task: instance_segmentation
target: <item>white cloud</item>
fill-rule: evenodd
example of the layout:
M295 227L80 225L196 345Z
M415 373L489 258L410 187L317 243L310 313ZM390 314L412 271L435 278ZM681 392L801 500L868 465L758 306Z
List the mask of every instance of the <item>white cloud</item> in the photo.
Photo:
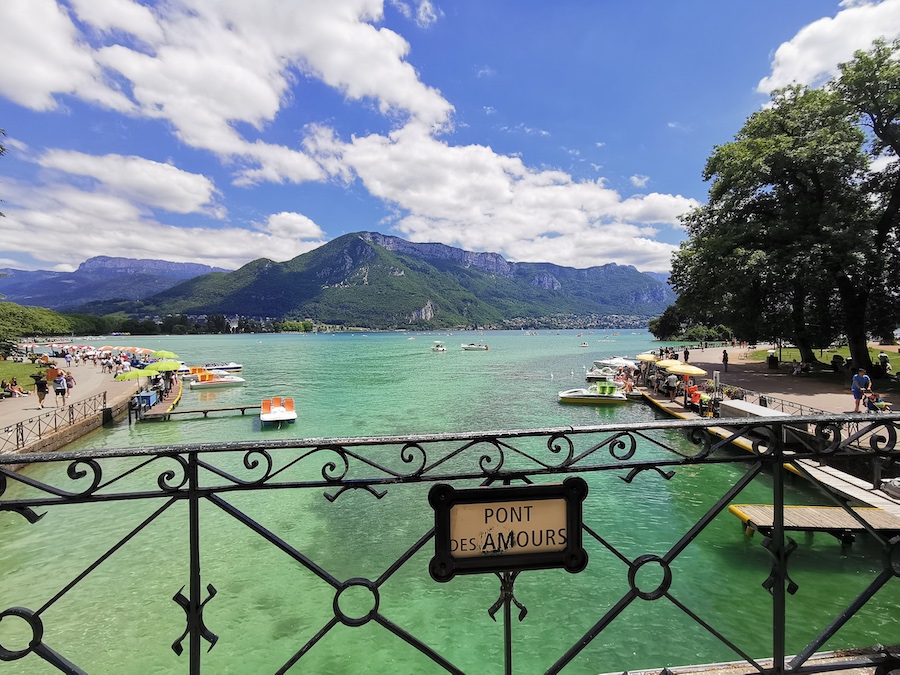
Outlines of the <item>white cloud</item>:
M152 13L147 7L130 0L70 0L79 18L83 21L102 31L108 31L119 30L130 34L142 40L155 43L162 39L162 29Z
M223 218L224 212L214 205L216 190L212 181L204 176L183 171L173 166L138 157L115 155L95 156L77 152L57 150L50 150L36 160L42 166L71 174L95 178L100 184L100 190L153 207L160 208L176 213L209 213Z
M0 4L0 24L3 28L3 36L0 42L0 63L5 64L0 70L0 94L25 107L37 110L50 110L58 107L55 94L71 94L118 111L128 111L133 107L124 95L112 88L106 83L89 47L83 42L69 16L52 0L3 0Z
M791 40L780 45L774 55L771 74L760 81L757 88L759 92L768 94L775 89L794 83L817 86L838 72L837 64L851 60L855 50L870 48L873 41L880 37L891 40L900 36L900 0L887 0L877 2L869 1L841 2L843 8L833 17L824 17L804 27Z
M870 169L874 172L882 172L899 160L895 155L885 154L872 161Z
M396 206L398 218L394 228L400 235L415 241L439 241L467 249L500 252L514 260L550 260L559 264L582 266L616 261L647 265L643 269L668 270L673 246L653 241L657 231L634 223L678 226L677 216L697 205L696 201L682 197L655 193L623 200L618 193L603 186L603 180L578 182L562 171L536 171L524 165L520 159L497 154L483 146L451 146L433 138L412 124L387 138L375 135L355 139L340 150L341 160L355 172L372 194Z
M286 239L302 239L323 241L326 236L322 229L308 217L300 213L286 212L281 212L269 216L263 229L273 236Z
M439 14L433 5L429 0L421 0L417 9L416 16L416 23L421 27L429 27L435 23L439 18Z
M448 127L453 107L437 90L422 83L406 58L410 45L397 33L374 24L382 18L382 4L377 0L335 0L299 3L295 0L273 0L264 3L239 0L191 0L150 7L126 0L76 0L71 4L79 19L105 33L105 39L92 50L88 35L80 35L72 19L52 0L4 0L0 5L0 23L5 29L0 45L0 61L17 67L0 69L0 94L37 111L58 107L57 95L71 94L115 110L170 122L180 140L192 147L208 150L227 160L240 159L239 182L320 180L324 173L297 149L269 145L241 136L234 123L245 123L261 131L271 122L289 98L289 86L298 71L315 77L353 101L372 100L383 114L407 117L434 129ZM416 9L418 21L430 21L438 15L430 2L420 2ZM139 38L149 49L134 47L120 32ZM127 85L120 91L108 84L117 80Z
M15 181L4 181L4 188L9 192L3 226L0 230L0 251L26 253L59 269L66 266L74 267L89 257L100 255L122 257L162 259L179 262L197 262L233 269L261 256L282 262L320 246L320 241L306 242L300 240L298 233L314 234L314 227L302 228L298 218L291 227L287 219L276 218L273 231L256 231L235 227L176 227L162 224L120 197L96 192L86 192L70 186L46 185L38 187L23 185ZM41 246L33 246L37 238Z
M635 174L630 177L630 181L635 187L642 188L646 186L649 180L649 176L639 175Z

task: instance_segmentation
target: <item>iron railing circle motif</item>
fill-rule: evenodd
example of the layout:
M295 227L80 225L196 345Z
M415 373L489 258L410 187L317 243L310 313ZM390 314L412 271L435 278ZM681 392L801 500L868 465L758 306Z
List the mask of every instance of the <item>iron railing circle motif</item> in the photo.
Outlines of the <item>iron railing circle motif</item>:
M43 624L39 616L31 610L23 607L12 607L0 612L0 623L6 617L17 617L23 619L28 624L32 631L32 635L27 648L19 650L8 649L4 646L0 644L0 660L5 661L11 661L20 659L26 656L34 650L37 646L41 644L43 636Z
M635 559L629 568L628 577L629 584L633 593L642 599L650 601L659 599L665 595L671 586L672 578L671 568L668 562L659 556L654 554L644 554ZM644 591L637 587L637 575L641 568L650 563L656 563L663 569L663 578L657 587L651 591Z
M342 583L335 593L333 604L334 614L343 624L353 627L358 627L364 625L377 616L380 603L380 594L377 585L370 580L363 578L351 578ZM359 617L353 617L348 615L340 606L340 598L345 592L354 587L360 587L365 588L371 592L372 596L372 607L367 613Z

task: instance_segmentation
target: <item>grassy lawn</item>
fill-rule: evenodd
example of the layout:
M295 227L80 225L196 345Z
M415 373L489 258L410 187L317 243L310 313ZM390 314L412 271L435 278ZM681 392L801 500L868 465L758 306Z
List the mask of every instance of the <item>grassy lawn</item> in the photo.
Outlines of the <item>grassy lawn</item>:
M0 360L0 379L9 381L13 377L17 378L18 384L26 391L34 391L34 381L30 375L44 372L43 368L29 362L21 363L8 360Z
M834 373L831 366L831 359L836 353L846 359L850 356L848 347L843 347L836 349L815 350L819 364L813 364L813 369L809 377L845 386L849 389L852 373L844 368L838 373ZM900 364L900 354L897 346L886 346L882 349L888 354L893 371L891 376L885 378L873 379L873 391L900 394L900 384L896 377ZM783 348L780 352L781 369L786 369L793 360L800 361L799 349L793 348ZM753 361L765 361L768 356L768 350L760 350L749 353L747 359ZM878 363L878 354L882 351L881 347L874 348L869 347L870 360L874 363ZM776 355L780 354L776 348Z

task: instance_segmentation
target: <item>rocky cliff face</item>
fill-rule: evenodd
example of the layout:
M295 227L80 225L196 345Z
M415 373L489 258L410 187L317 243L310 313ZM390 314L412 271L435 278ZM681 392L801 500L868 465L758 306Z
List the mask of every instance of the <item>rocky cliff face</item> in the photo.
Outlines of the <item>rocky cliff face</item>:
M387 250L414 256L425 259L446 260L464 267L470 267L486 272L510 278L514 276L514 263L508 263L500 254L471 252L438 243L414 243L399 238L372 232L360 233L360 238L364 240L382 247Z
M117 258L105 256L97 256L82 262L75 274L81 273L88 274L123 274L127 275L140 274L149 274L181 280L189 279L204 274L217 271L223 272L228 270L197 263L186 263L144 259Z
M190 279L212 272L223 272L227 270L194 263L179 263L157 260L118 258L99 256L84 261L75 272L65 273L42 271L32 272L8 269L6 277L0 277L0 293L4 294L6 300L25 305L41 306L56 310L68 310L90 302L117 298L136 300L148 297Z

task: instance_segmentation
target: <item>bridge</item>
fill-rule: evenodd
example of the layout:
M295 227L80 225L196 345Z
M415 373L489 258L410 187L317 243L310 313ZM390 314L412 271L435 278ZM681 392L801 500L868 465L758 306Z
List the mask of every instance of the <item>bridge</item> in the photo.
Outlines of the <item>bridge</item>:
M896 414L792 416L789 423L809 425L800 445L784 446L783 418L714 420L694 420L409 436L281 440L25 454L0 458L0 493L5 559L0 580L0 621L16 630L0 632L0 661L39 670L42 661L66 673L159 669L171 672L363 672L617 672L634 667L674 668L695 663L733 662L740 672L791 673L844 671L857 667L884 674L900 666L897 622L886 617L847 646L840 659L822 659L825 646L840 642L852 619L899 606L900 540L863 517L846 497L813 477L808 465L842 463L872 477L875 492L881 479L900 474ZM575 479L587 485L577 520L568 520L552 541L585 551L585 560L570 559L568 547L558 557L517 558L507 567L498 548L485 573L472 568L453 580L429 572L429 559L462 563L431 495L466 493L488 501L505 489L522 488L489 512L497 520L527 519L534 496ZM826 585L830 577L817 573L836 566L820 551L802 556L789 534L790 482L802 481L805 500L836 509L867 542L853 546L856 588ZM738 529L718 527L749 490L766 496L766 537L747 541ZM641 537L648 527L631 510L650 501L668 534ZM678 637L660 654L657 621L675 615ZM642 638L622 645L617 636L637 620ZM791 619L798 603L818 607L801 624ZM718 557L723 546L741 546L728 567ZM731 446L737 437L753 438L749 452ZM753 630L735 629L735 611ZM93 536L103 542L99 551L84 545Z

